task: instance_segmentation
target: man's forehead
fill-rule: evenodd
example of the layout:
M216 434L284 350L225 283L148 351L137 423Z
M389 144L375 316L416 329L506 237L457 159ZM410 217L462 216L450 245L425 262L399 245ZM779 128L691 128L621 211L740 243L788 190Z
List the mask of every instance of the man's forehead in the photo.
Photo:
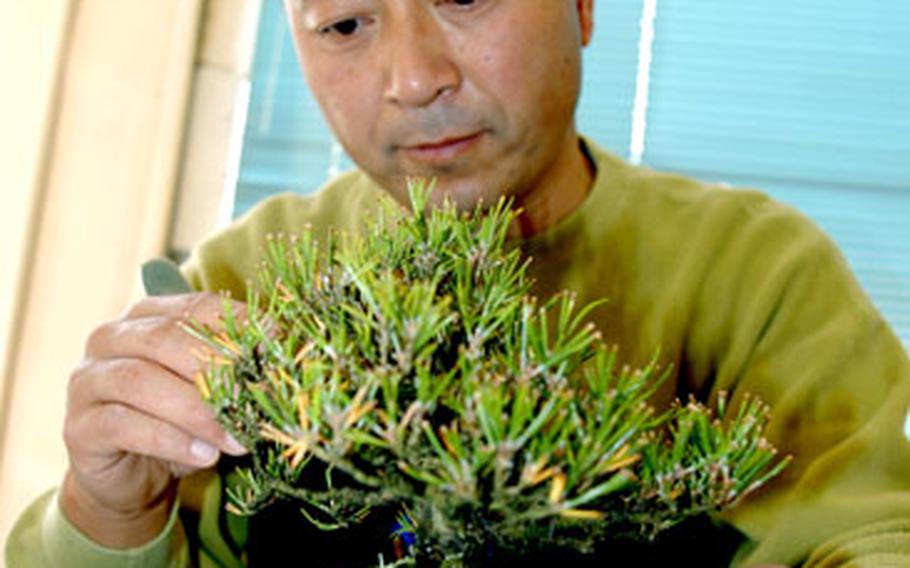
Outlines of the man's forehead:
M287 0L286 3L290 8L299 13L310 11L316 9L323 9L332 7L341 8L351 3L346 0Z
M356 5L361 6L365 3L375 3L377 0L288 0L288 4L293 8L299 11L321 8L328 8L332 7L339 8L344 8Z

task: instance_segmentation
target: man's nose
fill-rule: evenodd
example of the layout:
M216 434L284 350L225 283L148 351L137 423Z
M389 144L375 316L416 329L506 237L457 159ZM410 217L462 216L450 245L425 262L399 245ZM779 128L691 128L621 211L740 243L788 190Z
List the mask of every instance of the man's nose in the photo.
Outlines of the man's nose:
M388 57L386 59L387 71L385 91L386 100L399 106L416 107L428 106L441 97L456 92L461 85L461 76L458 66L452 58L445 33L430 15L412 17L400 22L394 31L390 30Z

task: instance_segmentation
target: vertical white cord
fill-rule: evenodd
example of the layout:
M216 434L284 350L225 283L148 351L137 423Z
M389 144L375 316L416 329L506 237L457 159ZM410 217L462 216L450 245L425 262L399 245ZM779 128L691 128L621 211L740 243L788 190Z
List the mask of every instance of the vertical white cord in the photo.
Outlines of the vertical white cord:
M271 39L269 54L270 55L268 71L266 75L264 93L263 99L264 105L257 128L260 133L266 133L271 129L275 108L275 103L281 64L284 53L285 43L283 35L279 33L275 33Z
M232 121L230 138L221 201L219 205L218 227L223 227L230 223L234 215L237 188L239 177L244 141L245 130L248 118L251 93L251 83L249 79L241 80L238 86L234 106L234 115Z
M636 87L632 118L632 129L630 141L630 163L637 165L641 163L646 145L647 116L650 99L650 83L653 47L655 37L654 26L657 14L658 0L644 0L640 28L640 35L638 65Z
M263 11L268 8L259 2L247 2L238 44L243 46L243 51L236 54L235 62L242 74L238 80L234 100L221 195L216 223L217 228L225 227L230 223L234 215L246 130L248 124L252 89L251 78L254 55L261 26ZM273 39L271 68L273 76L280 61L280 53L275 54L276 47ZM268 124L259 123L258 128L268 128Z

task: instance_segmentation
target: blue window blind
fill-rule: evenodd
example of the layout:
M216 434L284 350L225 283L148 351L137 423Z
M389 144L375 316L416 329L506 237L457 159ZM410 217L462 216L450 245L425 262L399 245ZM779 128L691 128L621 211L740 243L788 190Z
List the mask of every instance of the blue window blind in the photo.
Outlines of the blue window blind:
M251 76L252 85L235 199L234 216L240 215L261 199L278 192L309 193L321 186L329 177L352 166L332 136L319 111L317 104L309 92L298 64L281 0L264 0L262 8Z
M580 130L615 152L657 169L682 172L698 178L761 189L807 213L835 238L870 295L904 340L910 342L910 32L910 2L838 0L598 0L594 42L585 52L585 76L579 112ZM261 198L278 191L312 192L333 174L352 166L325 125L299 71L280 0L264 0L253 71L253 83L234 213L239 215Z
M910 2L837 0L771 0L731 2L727 0L661 0L655 23L644 163L656 168L683 172L699 178L759 188L809 214L838 242L865 288L905 342L910 340L910 32Z

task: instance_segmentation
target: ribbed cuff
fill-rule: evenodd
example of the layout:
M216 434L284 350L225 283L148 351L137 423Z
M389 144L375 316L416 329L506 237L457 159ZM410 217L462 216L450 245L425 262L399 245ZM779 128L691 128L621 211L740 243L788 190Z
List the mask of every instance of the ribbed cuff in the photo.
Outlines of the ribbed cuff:
M816 550L804 564L805 568L887 568L910 567L910 520L900 520L874 523L842 535L825 543Z
M48 502L42 522L42 538L48 559L52 566L65 566L75 568L175 568L188 566L188 552L185 535L182 526L178 521L178 514L179 503L175 502L167 523L161 533L153 540L139 547L123 550L107 548L92 541L71 524L62 512L55 494Z

